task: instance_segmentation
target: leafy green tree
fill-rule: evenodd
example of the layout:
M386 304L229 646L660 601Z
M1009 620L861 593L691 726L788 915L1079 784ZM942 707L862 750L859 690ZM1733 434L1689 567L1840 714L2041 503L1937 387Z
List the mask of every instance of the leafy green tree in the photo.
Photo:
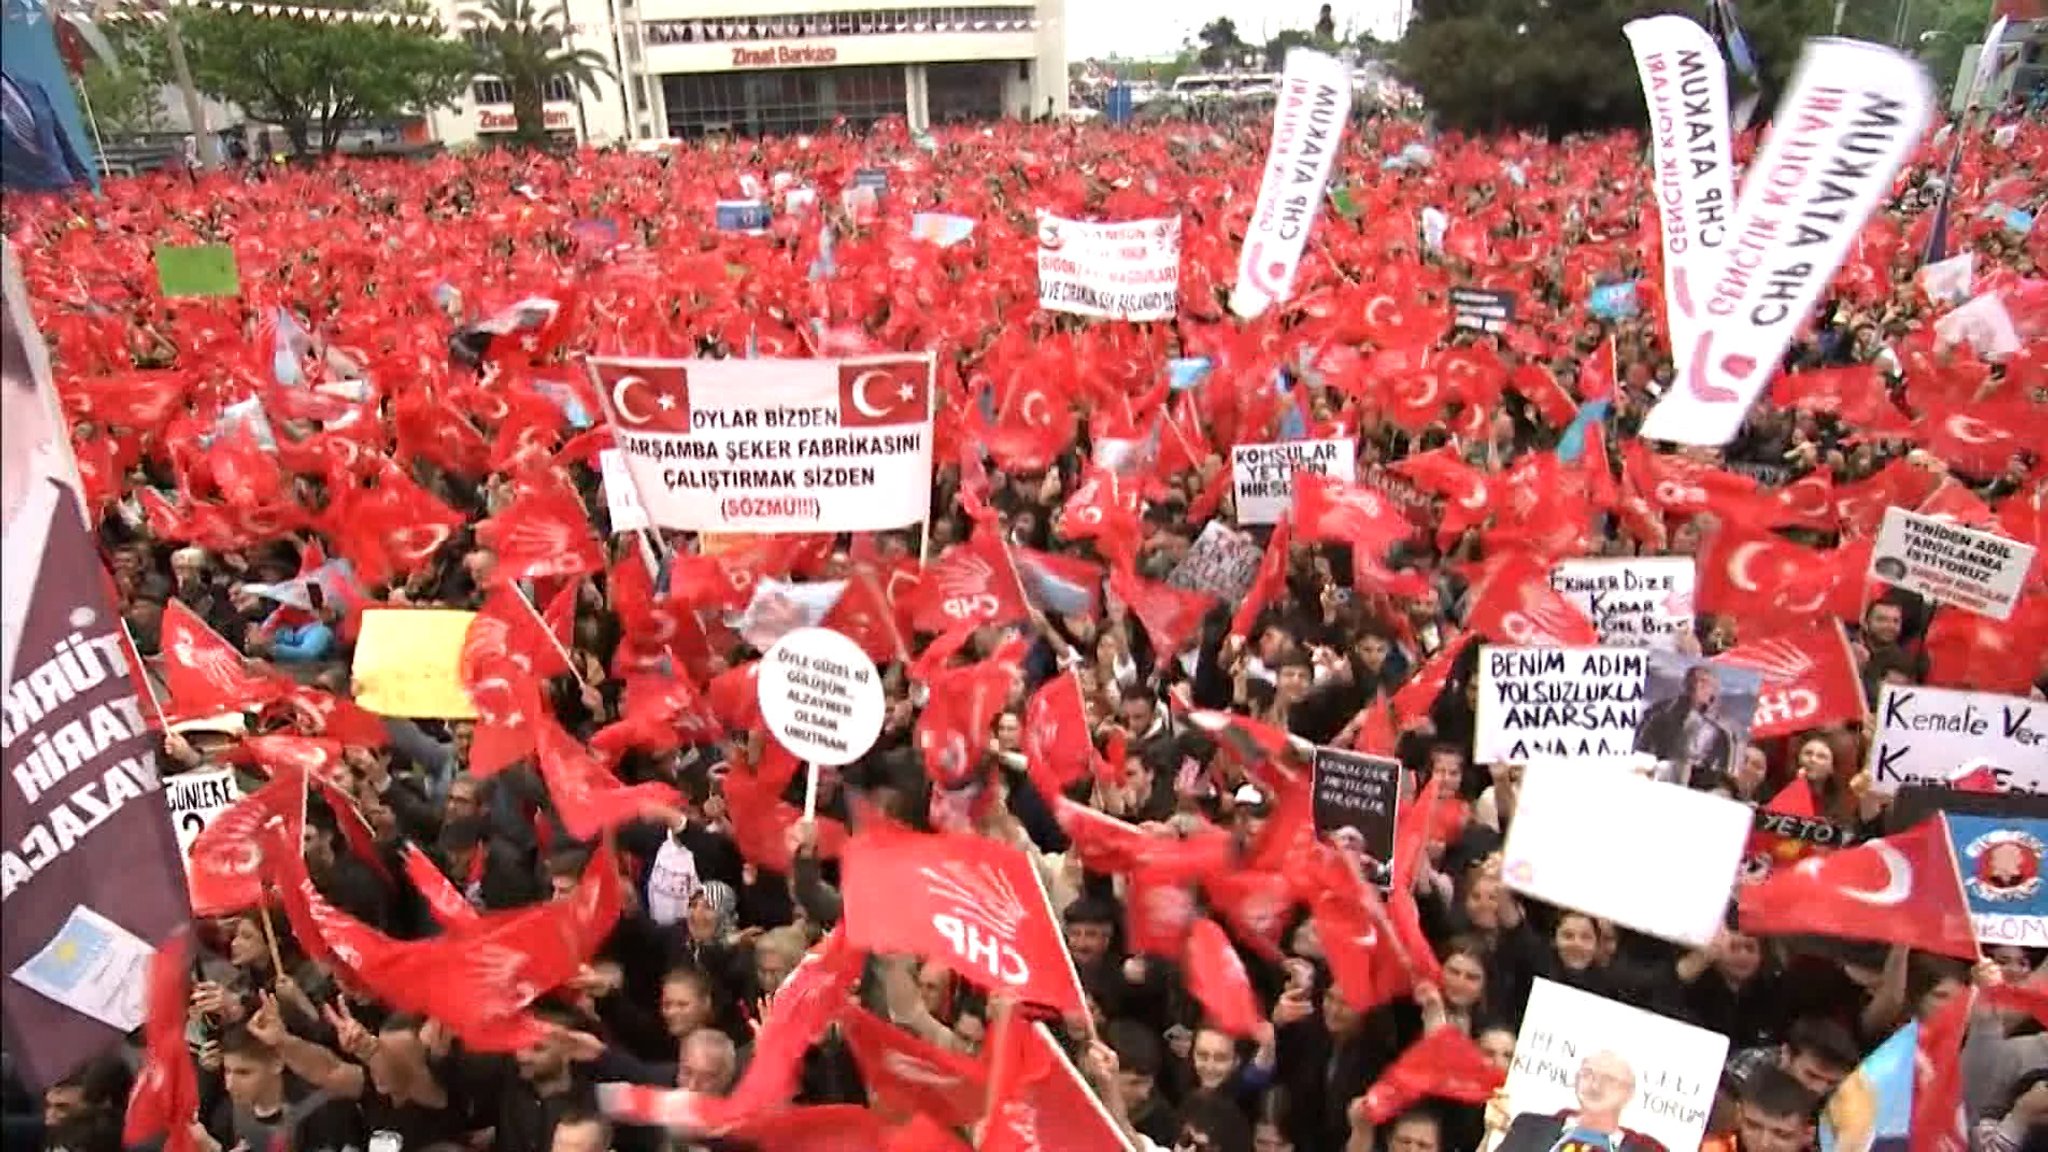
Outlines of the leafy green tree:
M89 53L83 71L72 78L101 133L108 138L134 136L162 130L164 118L160 96L170 74L161 31L157 25L131 21L104 25L100 27L115 55L111 62Z
M1196 58L1204 68L1213 70L1222 68L1240 59L1249 47L1241 38L1233 20L1227 17L1219 17L1197 32L1197 40L1200 45Z
M1323 47L1317 36L1307 31L1299 29L1283 29L1266 43L1263 50L1268 68L1274 70L1280 69L1289 50L1298 46Z
M474 73L475 51L436 28L362 22L326 22L290 16L269 17L194 6L180 10L179 27L196 86L206 94L239 107L251 118L281 126L296 154L332 153L347 126L428 112L457 101ZM408 8L380 7L347 0L328 0L325 6L418 15L427 11L414 0Z
M593 49L572 47L566 4L542 11L533 0L487 0L481 7L466 13L465 22L479 51L479 70L504 82L509 90L515 117L514 143L536 145L546 142L544 96L551 83L563 82L598 95L601 80L610 76L604 57Z
M1659 0L1580 0L1572 5L1533 0L1432 0L1422 5L1394 57L1401 72L1442 126L1472 131L1535 130L1555 136L1578 131L1640 125L1644 112L1638 77L1621 27L1632 19L1682 8ZM1759 60L1767 92L1780 91L1805 38L1829 30L1834 0L1749 0L1741 9L1745 33Z
M1336 38L1336 29L1331 4L1325 3L1320 6L1318 18L1314 27L1314 35L1318 43L1326 46L1334 43Z

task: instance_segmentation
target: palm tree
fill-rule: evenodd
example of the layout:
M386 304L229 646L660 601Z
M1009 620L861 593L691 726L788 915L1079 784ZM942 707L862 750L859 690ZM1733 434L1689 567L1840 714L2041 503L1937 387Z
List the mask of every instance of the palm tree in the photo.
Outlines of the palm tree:
M545 93L550 86L560 80L598 96L601 79L611 76L604 57L593 49L572 47L566 4L559 1L552 10L541 11L534 0L488 0L465 14L465 25L479 53L478 73L499 78L509 89L515 118L514 141L528 146L546 142Z

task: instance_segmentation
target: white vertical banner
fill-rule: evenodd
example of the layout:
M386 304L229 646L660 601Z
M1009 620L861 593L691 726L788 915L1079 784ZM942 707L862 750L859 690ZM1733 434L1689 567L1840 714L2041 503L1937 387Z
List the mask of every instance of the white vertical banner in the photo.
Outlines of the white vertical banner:
M1683 16L1667 15L1630 22L1624 30L1633 50L1648 107L1653 155L1653 182L1661 225L1664 303L1677 376L1683 379L1700 324L1694 290L1717 272L1721 252L1735 208L1729 100L1725 64L1717 45L1698 24Z
M1930 85L1919 62L1888 47L1841 39L1809 40L1760 154L1749 167L1717 271L1701 284L1702 298L1694 303L1704 317L1684 360L1685 370L1650 414L1640 433L1645 438L1698 446L1722 446L1735 436L1748 409L1769 382L1787 345L1841 264L1865 222L1891 188L1895 175L1920 138L1931 111Z
M1275 110L1274 129L1257 203L1245 236L1230 305L1236 315L1249 320L1290 295L1309 231L1319 211L1350 109L1351 80L1347 67L1335 58L1305 48L1293 48L1287 55Z

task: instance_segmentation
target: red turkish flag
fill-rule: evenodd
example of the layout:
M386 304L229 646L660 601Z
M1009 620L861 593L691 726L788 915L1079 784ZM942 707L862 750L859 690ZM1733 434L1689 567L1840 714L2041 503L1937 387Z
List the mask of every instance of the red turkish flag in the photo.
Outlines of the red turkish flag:
M987 1094L986 1069L978 1060L929 1043L856 1006L839 1019L840 1031L878 1108L897 1116L929 1116L947 1127L971 1127L983 1114Z
M2048 635L2048 595L2037 592L2022 596L2009 620L2001 621L1953 607L1938 607L1927 632L1926 647L1930 667L1928 682L1934 685L2023 696L2031 692L2033 683L2048 662L2048 649L2024 638Z
M1284 515L1273 530L1246 598L1233 615L1229 634L1240 639L1248 637L1255 622L1270 601L1284 591L1289 561L1291 532L1288 518Z
M495 558L490 577L494 585L523 580L573 576L604 570L603 552L580 501L570 492L555 488L522 491L510 506L477 526L477 542L493 551Z
M1757 671L1764 678L1751 729L1754 738L1771 738L1835 724L1860 724L1868 712L1854 655L1840 621L1814 621L1766 635L1729 649L1713 660L1715 664Z
M593 734L591 748L614 760L634 747L661 752L692 744L710 744L720 742L727 732L704 696L683 672L672 675L637 675L626 678L620 719Z
M1474 581L1467 624L1471 631L1496 642L1520 646L1570 647L1598 645L1598 635L1591 621L1575 606L1551 587L1548 567L1525 552L1505 553L1488 562Z
M870 951L910 952L947 963L986 991L1003 992L1069 1016L1083 1011L1084 997L1062 934L1030 859L1021 851L974 835L863 831L848 842L841 861L846 924L851 944Z
M918 591L919 604L913 621L918 630L937 633L944 632L962 624L1006 623L1027 618L1029 612L1021 580L997 530L982 526L965 543L952 546L924 572Z
M1108 578L1110 591L1137 617L1159 657L1163 659L1182 652L1198 633L1202 620L1218 601L1212 595L1143 579L1127 568L1113 567Z
M1474 633L1467 631L1458 634L1425 663L1395 694L1391 702L1399 727L1404 731L1415 728L1428 719L1437 701L1442 694L1458 658L1474 638Z
M747 1069L732 1093L731 1104L742 1116L755 1117L783 1108L798 1092L804 1054L849 1007L850 997L858 986L865 961L864 953L850 945L843 923L811 949L774 993L767 1012L755 1036Z
M1365 1095L1367 1115L1374 1125L1383 1125L1426 1097L1466 1104L1485 1104L1505 1082L1505 1074L1461 1029L1440 1024L1408 1047L1377 1079Z
M1111 470L1092 463L1084 467L1080 484L1062 508L1056 527L1061 538L1072 541L1093 539L1098 541L1103 555L1116 562L1135 557L1139 534L1139 490L1136 482L1128 482Z
M1204 917L1196 919L1188 936L1184 965L1190 990L1215 1026L1225 1033L1242 1038L1255 1037L1264 1018L1241 957L1227 933L1211 919Z
M1097 756L1090 733L1079 678L1071 671L1053 677L1031 694L1024 713L1023 749L1036 780L1041 772L1052 785L1053 794L1089 776Z
M1824 856L1812 857L1759 883L1739 889L1738 910L1742 931L1754 934L1812 934L1899 944L1974 961L1980 954L1944 818L1937 816L1902 832Z
M680 794L669 785L651 782L626 787L543 711L530 721L534 730L539 765L552 804L572 837L587 841L624 824L681 808Z
M592 358L590 362L600 400L615 427L624 434L687 434L692 426L688 373L683 363L665 362L618 361Z
M162 1152L190 1152L197 1147L190 1128L196 1123L200 1094L193 1056L186 1042L189 974L188 963L189 933L182 926L171 939L164 942L151 958L145 995L146 1011L143 1062L129 1098L122 1131L122 1146L131 1147L163 1136Z
M1293 478L1292 521L1305 540L1347 543L1378 556L1411 533L1412 527L1401 507L1375 489L1309 472L1297 472Z
M278 770L262 788L238 800L198 834L189 851L187 878L194 915L217 918L263 904L266 848L271 844L264 830L274 824L286 829L289 843L296 845L305 806L307 779L298 769Z
M247 672L242 656L181 601L174 598L166 603L161 622L162 677L176 715L206 717L258 708L280 696L284 686L280 680Z
M1044 1025L1028 1022L1013 1010L998 1020L992 1042L990 1107L981 1135L979 1152L1130 1152L1130 1146Z
M1916 1046L1908 1152L1963 1152L1970 1147L1963 1108L1964 1082L1961 1055L1979 990L1971 988L1955 995L1920 1023Z
M403 866L408 878L427 904L436 922L446 930L472 924L478 919L478 913L455 886L417 846L409 842L403 848Z
M1793 627L1825 614L1835 591L1838 573L1829 553L1811 549L1770 534L1724 528L1708 539L1698 559L1697 607L1703 611L1736 615L1746 623L1766 627Z
M914 739L929 776L949 788L963 784L980 765L994 723L1010 697L1023 651L1022 641L1012 641L989 658L972 665L940 669L928 677L929 703L916 719Z
M841 427L858 428L924 423L932 418L931 361L925 357L848 360L838 365Z
M282 716L303 734L329 738L347 747L380 748L389 742L389 734L381 718L348 700L309 686L290 684L262 713L263 720Z
M1211 909L1223 917L1245 944L1274 964L1283 960L1282 944L1295 901L1291 882L1285 874L1277 871L1242 868L1209 875L1203 881Z

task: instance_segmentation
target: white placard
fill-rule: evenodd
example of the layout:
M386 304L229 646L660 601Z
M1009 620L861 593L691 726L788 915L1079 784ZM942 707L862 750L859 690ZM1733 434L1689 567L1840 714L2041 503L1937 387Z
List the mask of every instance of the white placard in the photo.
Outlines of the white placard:
M881 677L874 663L851 638L825 628L799 628L784 635L761 659L757 683L759 704L768 730L789 753L807 762L838 767L854 762L870 749L880 734L886 708Z
M1694 622L1695 563L1691 557L1633 557L1629 558L1573 558L1559 561L1550 572L1551 587L1591 619L1603 645L1674 650L1681 636L1690 632Z
M1075 221L1039 212L1037 261L1040 305L1044 310L1125 321L1172 319L1178 305L1181 222L1179 216L1114 223Z
M1479 693L1473 755L1477 763L1525 763L1531 759L1624 756L1632 753L1647 673L1647 650L1598 647L1482 647L1478 675Z
M1291 506L1293 497L1293 474L1304 470L1348 483L1356 482L1356 441L1346 438L1254 444L1239 444L1232 447L1233 497L1238 525L1275 524Z
M653 526L702 532L803 533L895 530L923 522L929 511L932 464L933 359L923 353L838 360L719 359L715 360L589 359L591 372L635 489Z
M164 794L183 859L189 859L191 848L200 833L244 795L231 769L217 768L191 771L163 778Z
M1533 984L1503 1091L1509 1123L1494 1152L1552 1152L1563 1147L1567 1120L1613 1132L1609 1145L1618 1152L1633 1152L1654 1145L1666 1149L1699 1148L1712 1109L1729 1043L1728 1037L1541 978Z
M2034 546L1893 506L1887 508L1871 555L1870 578L2001 621L2010 618L2036 554Z
M1570 761L1547 760L1525 765L1517 806L1504 846L1502 877L1509 887L1527 896L1608 919L1661 939L1703 948L1723 923L1727 904L1754 820L1750 806L1720 795L1643 778L1631 772L1586 771ZM1625 858L1641 866L1617 869L1614 863Z
M2001 790L2048 795L2048 703L2015 696L1910 685L1885 684L1873 717L1877 730L1867 763L1871 788L1885 795L1906 784L1945 787L1958 767L1979 759L1991 765Z
M599 452L600 475L606 498L611 530L614 534L647 530L653 526L647 512L639 500L638 493L622 452L617 448L605 448Z

